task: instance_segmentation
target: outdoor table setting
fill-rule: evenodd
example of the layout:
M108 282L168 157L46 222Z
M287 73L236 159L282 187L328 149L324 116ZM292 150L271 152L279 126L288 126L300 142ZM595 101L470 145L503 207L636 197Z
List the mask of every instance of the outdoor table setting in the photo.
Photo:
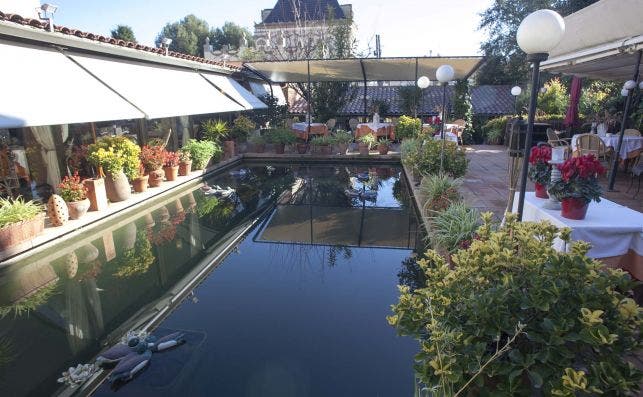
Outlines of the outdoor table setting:
M357 124L355 136L357 139L361 136L366 135L370 133L374 134L378 137L386 137L393 140L395 136L394 131L394 126L392 123L382 122L372 122L370 123L363 123Z
M293 132L295 132L300 139L308 140L309 135L328 135L328 127L323 123L310 123L310 128L308 122L296 122L298 123L293 123L291 128Z
M636 157L643 148L643 137L637 136L624 136L623 141L619 155L619 159L626 159ZM615 151L618 144L619 134L608 134L603 135L599 134L597 135L604 143L606 147L612 147ZM571 144L572 152L576 152L577 148L576 137L577 139L578 133L572 136Z

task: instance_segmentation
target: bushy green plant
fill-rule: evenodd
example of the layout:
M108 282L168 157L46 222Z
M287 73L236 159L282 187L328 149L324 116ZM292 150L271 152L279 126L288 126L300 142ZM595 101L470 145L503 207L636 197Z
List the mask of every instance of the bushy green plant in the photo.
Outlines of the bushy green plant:
M537 104L540 111L549 114L565 114L569 99L566 88L557 77L550 80L543 85L544 91L538 94L538 100Z
M337 130L337 132L336 133L332 135L332 140L334 144L348 144L352 142L353 142L353 137L351 133L343 130Z
M200 140L191 139L183 146L182 150L190 153L190 156L193 162L192 164L194 169L200 169L204 168L212 157L216 157L221 154L222 150L219 144L208 140Z
M358 138L358 142L364 144L368 145L369 149L373 147L377 144L377 139L374 134L369 133Z
M421 130L422 124L420 119L411 117L410 116L402 115L398 120L395 129L395 134L398 139L404 139L417 137Z
M400 146L401 158L402 163L408 167L414 172L419 174L419 169L420 157L422 142L421 140L413 138L409 138L402 141Z
M255 145L265 144L266 142L266 138L263 136L259 134L253 134L248 137L248 142Z
M430 240L436 247L449 252L453 252L457 249L467 247L475 237L476 231L480 225L480 216L477 210L469 207L463 202L455 202L451 203L444 211L440 211L429 214L430 218L431 229L429 233Z
M141 150L139 146L132 140L124 136L112 136L99 139L96 143L89 145L88 150L88 160L95 166L102 167L103 171L114 177L122 170L129 179L132 180L139 176L139 157Z
M228 135L230 131L226 122L221 120L205 120L201 125L203 132L204 138L210 141L214 142L218 142L225 139Z
M458 178L464 176L466 172L468 164L464 151L454 142L429 139L425 141L419 148L414 166L422 175L435 174L440 173L441 152L444 150L443 163L442 172L454 178Z
M423 176L420 186L420 191L425 201L423 208L424 212L432 215L433 212L446 210L449 205L460 200L460 195L457 188L461 185L461 179L454 179L443 173Z
M426 286L412 291L407 287L400 287L400 298L388 320L402 334L419 339L421 351L414 361L417 378L439 396L467 395L522 396L544 395L565 396L607 395L614 396L637 395L642 373L627 360L641 349L640 331L643 317L642 310L631 297L631 289L635 284L627 273L621 270L606 268L601 263L586 257L590 244L575 241L567 252L560 252L552 248L555 237L570 245L571 230L559 230L549 223L517 222L516 215L508 214L504 225L495 232L491 225L491 212L483 215L483 223L470 247L452 254L452 268L435 251L428 251L419 264L426 277Z
M291 144L295 142L297 138L295 133L289 129L283 128L275 128L277 129L272 129L268 131L266 135L269 142L275 144Z
M310 139L312 140L310 141L313 146L318 146L331 145L333 142L332 136L321 135L317 135Z
M233 124L229 134L230 138L241 140L245 140L250 132L256 129L256 124L246 116L240 115L233 122Z
M42 205L32 201L26 201L21 197L13 199L0 197L0 229L11 224L31 220L44 211Z
M138 231L136 241L134 247L124 252L117 265L118 269L113 275L119 278L127 278L145 273L154 262L155 258L153 253L151 244L145 231Z
M508 120L508 116L503 116L488 120L482 127L482 130L485 136L488 143L497 144L501 144L504 137L506 127Z

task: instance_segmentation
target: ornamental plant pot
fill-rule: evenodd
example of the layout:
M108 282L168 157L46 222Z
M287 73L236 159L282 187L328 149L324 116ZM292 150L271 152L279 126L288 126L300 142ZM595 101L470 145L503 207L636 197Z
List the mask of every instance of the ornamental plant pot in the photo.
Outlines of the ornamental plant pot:
M338 149L338 153L342 155L344 155L347 153L348 149L348 144L346 143L341 143L337 144Z
M235 152L235 141L233 140L228 140L224 141L224 159L228 159L234 156Z
M254 152L259 153L264 153L265 151L265 143L261 143L261 144L253 144Z
M370 151L370 148L368 144L359 142L361 143L358 144L358 150L360 155L364 156L368 156Z
M105 180L105 188L107 197L109 201L114 202L118 202L123 201L129 198L131 194L131 190L130 185L126 176L121 170L115 175L107 174Z
M192 165L192 161L187 161L189 162L181 162L179 163L178 174L180 176L186 176L190 173Z
M546 185L543 185L539 183L535 183L535 196L538 198L544 199L548 199L549 197Z
M178 175L179 166L167 166L162 168L165 174L165 179L168 181L174 181L177 179Z
M324 155L328 155L332 154L332 150L331 145L321 145L319 146L320 154Z
M139 193L147 191L149 175L142 175L132 181L132 184L135 192Z
M275 143L274 145L275 153L278 154L284 154L285 150L285 144L281 143Z
M10 224L0 229L0 252L28 240L32 239L44 230L44 222L45 216L43 212L31 220L18 222Z
M87 189L87 197L90 201L89 211L99 211L107 208L108 206L106 191L105 182L104 178L97 178L93 179L87 179L82 182Z
M55 226L61 226L65 224L69 219L69 215L67 206L63 198L60 195L52 194L49 199L46 206L47 214L52 225Z
M387 154L389 150L389 146L386 144L378 144L378 151L380 155L385 155Z
M149 172L149 176L148 183L149 187L159 187L162 183L165 176L164 170L160 169L158 170L151 171Z
M90 207L90 200L86 198L87 199L76 201L66 203L67 205L69 216L70 219L75 220L80 218L84 216L88 211Z
M581 220L585 218L590 203L581 198L568 197L561 200L561 216L570 219L577 220Z
M296 149L298 154L306 154L308 150L309 146L308 143L297 143L296 145Z

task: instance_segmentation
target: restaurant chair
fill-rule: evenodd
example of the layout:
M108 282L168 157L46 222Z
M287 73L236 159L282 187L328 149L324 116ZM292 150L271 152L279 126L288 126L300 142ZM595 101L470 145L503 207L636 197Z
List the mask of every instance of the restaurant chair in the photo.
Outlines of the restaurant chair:
M635 129L626 129L624 132L624 136L636 136L641 137L641 132Z
M458 126L458 127L455 133L457 135L458 141L460 145L464 145L463 138L464 129L466 124L466 121L462 119L456 119L450 124L454 124Z
M593 154L596 159L602 162L607 162L607 169L609 170L612 162L611 160L614 153L613 149L607 147L601 138L594 134L581 134L576 136L576 146L577 150L576 154L579 156Z
M547 143L552 147L565 147L566 156L570 155L572 151L571 149L570 142L572 140L568 139L560 138L552 128L547 128L546 132L548 140Z
M349 124L351 131L356 132L357 125L359 124L358 120L354 118L350 118L352 119L349 119Z
M638 184L636 192L632 198L636 198L640 190L641 186L641 178L643 174L643 152L637 158L635 163L630 172L631 176L630 184L626 192L628 194L633 185L635 177L638 177Z
M292 129L292 125L294 124L294 119L290 118L288 118L285 120L285 124L288 129Z

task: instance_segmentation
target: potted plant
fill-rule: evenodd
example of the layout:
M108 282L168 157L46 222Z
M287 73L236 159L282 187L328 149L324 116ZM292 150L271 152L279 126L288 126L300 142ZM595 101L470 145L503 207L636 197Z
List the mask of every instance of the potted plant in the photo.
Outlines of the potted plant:
M87 189L80 179L77 172L72 176L66 176L58 186L60 194L67 206L70 219L78 219L85 215L89 209L90 205L90 202L87 197Z
M550 182L551 170L551 166L549 162L551 159L551 147L547 145L533 146L531 149L529 160L529 167L528 174L529 178L535 185L535 196L544 199L548 199L547 186Z
M320 153L323 155L330 155L332 152L331 148L332 140L330 136L318 135L320 136L314 136L311 140L311 144L316 147L319 148Z
M351 133L341 130L337 130L337 132L333 135L332 139L334 144L337 145L338 151L341 155L346 154L349 144L353 142L353 137Z
M180 159L178 153L170 151L164 151L164 163L163 168L165 175L166 181L175 181L178 175L179 165Z
M148 182L150 187L157 187L161 185L164 175L162 168L164 164L165 150L162 146L147 146L147 145L142 148L140 156L140 161L143 165L145 171L149 176L149 180Z
M191 139L184 145L183 150L189 152L192 160L192 167L196 170L201 170L205 168L212 157L220 155L221 151L221 148L218 143L206 140L198 141L200 140Z
M296 134L290 130L282 128L273 129L268 132L268 141L274 145L276 154L283 154L285 150L285 145L294 143L296 140Z
M409 138L413 138L417 137L420 133L422 128L422 123L420 119L411 117L410 116L402 115L398 120L395 129L395 137L401 140Z
M139 193L144 192L147 190L148 185L149 175L145 173L145 169L142 163L140 163L139 166L139 176L132 181L132 184L135 192Z
M377 142L376 136L370 133L369 133L358 138L358 146L359 154L367 156L372 146L376 144Z
M579 220L584 219L590 202L593 201L600 202L601 188L598 182L598 177L605 173L605 169L592 154L582 156L570 158L557 168L561 171L561 179L554 182L550 185L549 193L561 201L561 216L566 218Z
M230 130L229 129L227 123L221 120L206 120L202 125L205 139L215 142L223 142L224 152L224 158L229 158L233 156L235 151L235 145L234 140L228 139Z
M20 197L14 199L0 198L0 252L18 244L33 238L43 231L44 227L44 214L42 205L36 203L32 201L25 201Z
M192 165L192 161L190 152L184 149L179 150L179 166L178 175L182 176L186 176L190 173Z
M259 153L264 153L265 149L266 139L265 137L259 134L254 134L248 137L248 142L252 145L254 152Z
M246 140L250 132L256 129L256 124L246 116L240 115L233 122L230 132L229 136L234 139L238 142L242 142Z
M380 155L385 155L388 153L390 144L392 142L388 139L387 138L380 140L378 143L378 151Z
M116 136L112 137L105 137L88 146L88 159L94 166L99 167L104 171L107 177L105 181L106 194L108 199L113 202L122 201L130 197L131 190L128 179L132 180L138 176L139 157L141 149L135 142L124 136Z
M309 143L305 140L297 137L295 146L298 154L306 154L309 148Z

